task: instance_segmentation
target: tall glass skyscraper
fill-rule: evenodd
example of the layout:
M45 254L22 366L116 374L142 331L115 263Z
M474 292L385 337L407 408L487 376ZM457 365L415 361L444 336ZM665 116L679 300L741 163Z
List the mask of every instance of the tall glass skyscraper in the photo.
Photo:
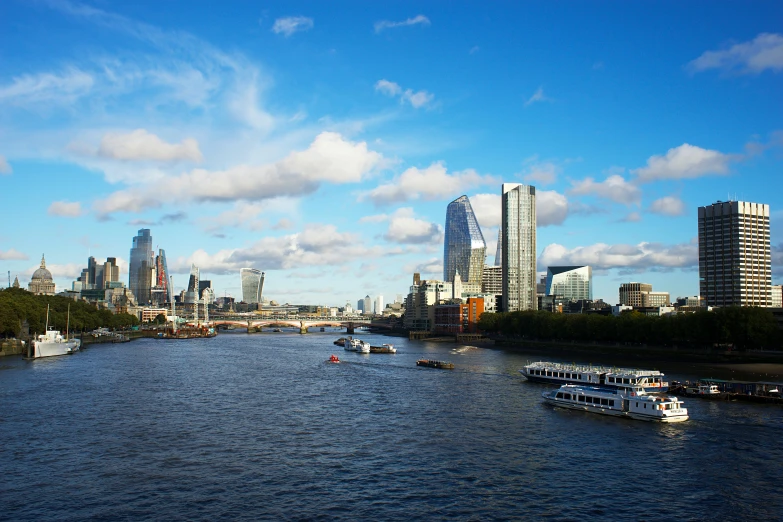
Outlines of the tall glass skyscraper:
M130 252L129 277L129 288L136 298L137 302L141 305L149 304L151 297L151 289L153 285L152 276L154 265L154 253L152 247L152 237L149 229L140 229L134 238Z
M253 304L261 303L263 286L265 273L253 268L242 268L240 271L242 294L242 301L246 303Z
M188 285L185 295L185 303L189 304L196 303L200 298L199 292L200 276L200 272L198 267L194 264L191 264L191 270Z
M173 302L173 294L172 296L173 289L171 288L165 252L164 249L159 249L159 252L156 258L156 281L155 286L162 289L166 304Z
M537 310L536 273L536 220L535 187L516 183L503 183L502 188L502 267L503 311Z
M467 196L463 195L449 204L447 208L445 228L444 253L444 282L453 282L457 271L458 271L463 282L480 290L486 251L486 244L469 200Z

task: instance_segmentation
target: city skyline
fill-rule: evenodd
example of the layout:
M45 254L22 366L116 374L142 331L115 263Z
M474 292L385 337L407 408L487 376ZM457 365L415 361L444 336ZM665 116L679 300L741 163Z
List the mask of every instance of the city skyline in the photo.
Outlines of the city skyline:
M26 287L43 251L59 291L71 287L89 259L116 258L120 281L129 283L129 241L142 227L152 230L151 254L164 247L175 295L187 287L191 264L211 281L217 295L242 296L238 270L249 265L265 272L264 296L275 301L341 306L362 296L406 294L414 271L426 279L443 279L444 216L449 202L465 194L470 200L490 254L496 252L503 182L536 186L538 276L550 266L592 266L594 298L616 302L619 284L641 280L675 297L699 295L697 208L730 199L770 205L772 284L783 283L783 201L774 189L783 158L783 115L776 93L783 92L783 34L772 23L783 15L778 3L678 5L676 18L665 5L517 5L448 6L440 3L364 5L361 13L332 4L290 3L262 8L244 5L191 9L184 3L57 1L43 3L7 2L0 44L5 63L0 75L0 185L3 222L26 224L0 230L0 268ZM561 28L555 37L543 28L554 22Z

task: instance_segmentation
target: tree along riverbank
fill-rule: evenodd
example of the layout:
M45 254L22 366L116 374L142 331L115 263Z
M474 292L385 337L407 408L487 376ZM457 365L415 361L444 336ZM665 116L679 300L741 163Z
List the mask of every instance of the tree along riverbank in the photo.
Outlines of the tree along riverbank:
M70 332L84 332L103 327L113 329L125 328L139 324L138 317L125 313L116 315L108 310L98 308L89 303L60 296L35 295L25 290L16 288L8 288L0 291L0 337L24 337L23 324L27 322L30 336L44 332L46 327L47 305L49 309L49 327L65 332L67 324ZM67 316L70 307L70 317Z
M772 313L768 309L755 307L727 307L714 310L668 316L649 316L636 312L626 312L617 317L592 314L559 314L542 311L530 311L499 313L483 313L479 321L479 329L491 336L520 343L533 342L561 345L565 344L614 347L640 346L657 347L677 353L704 353L757 350L783 351L783 336Z

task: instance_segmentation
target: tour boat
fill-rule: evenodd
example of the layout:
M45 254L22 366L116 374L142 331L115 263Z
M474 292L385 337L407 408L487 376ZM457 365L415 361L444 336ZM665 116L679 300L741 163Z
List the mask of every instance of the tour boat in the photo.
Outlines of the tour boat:
M454 369L454 364L449 362L439 361L435 360L421 359L416 362L417 366L422 366L441 369Z
M396 348L391 344L385 343L380 346L370 346L370 353L396 353Z
M605 386L615 388L628 388L641 386L648 393L666 392L669 388L669 383L664 381L664 374L655 370L645 370L586 365L568 364L542 361L528 364L519 370L529 381L553 384L572 384L592 386Z
M681 399L673 396L650 395L645 392L642 387L630 388L611 388L596 386L586 386L565 384L556 390L543 393L542 398L548 403L558 407L614 416L626 417L639 420L662 422L680 422L688 420L688 413Z
M370 347L369 343L356 339L350 338L345 340L344 347L346 351L352 351L360 353L370 353Z
M46 333L39 335L37 339L32 342L33 351L32 358L38 358L71 354L79 350L81 343L81 339L68 339L69 317L69 307L68 310L68 315L65 338L59 331L53 330L49 330L48 321L49 323L49 307L47 304L46 329Z
M332 363L340 363L340 361L338 357L336 355L332 354L327 362Z
M703 398L712 398L717 399L721 398L721 393L717 385L711 384L706 384L700 383L696 386L687 386L684 392L686 396L697 396Z

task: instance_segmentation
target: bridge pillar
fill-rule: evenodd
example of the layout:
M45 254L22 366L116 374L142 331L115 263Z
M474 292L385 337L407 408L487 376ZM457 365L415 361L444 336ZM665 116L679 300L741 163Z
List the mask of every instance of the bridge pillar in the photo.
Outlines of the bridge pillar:
M304 321L300 321L300 334L304 334L308 333L308 328L305 324Z
M355 328L353 323L349 323L347 326L347 333L350 334L354 334L355 332Z
M247 323L247 330L248 334L253 333L260 332L263 330L262 329L261 325L253 326L252 325L250 320L248 320Z

